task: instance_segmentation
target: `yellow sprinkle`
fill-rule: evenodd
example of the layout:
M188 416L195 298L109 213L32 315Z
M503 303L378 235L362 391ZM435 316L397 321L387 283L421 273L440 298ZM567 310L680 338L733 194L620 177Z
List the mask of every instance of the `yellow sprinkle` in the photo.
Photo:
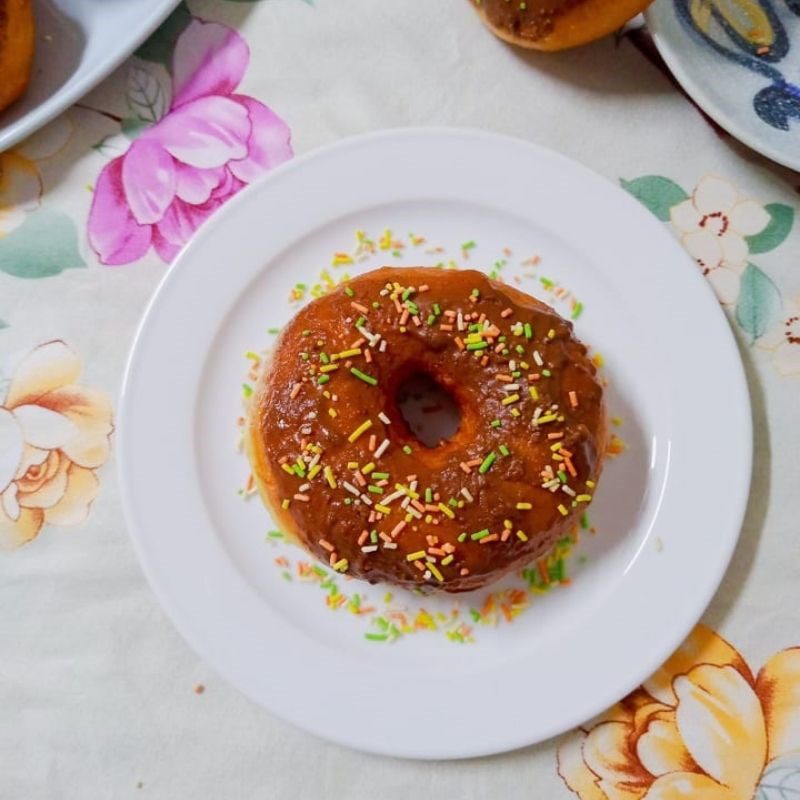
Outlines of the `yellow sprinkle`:
M426 554L424 550L408 554L406 557L407 561L414 561L424 559Z
M509 530L513 529L513 524L510 520L506 519L503 523L504 527L505 528Z
M580 494L576 496L576 501L581 502L590 502L592 498L592 495L588 494Z
M295 474L291 467L286 463L283 463L281 466L282 469L290 475L294 475Z
M333 569L339 572L344 572L348 569L349 563L346 558L342 558L333 565Z
M313 480L316 476L321 470L322 468L320 464L315 464L308 472L307 476L309 480Z
M320 373L327 373L338 370L339 366L336 364L327 364L320 367L319 370Z
M443 582L444 579L442 574L434 564L428 561L427 567L436 578L439 582Z
M372 427L372 421L368 419L363 423L359 426L349 435L348 440L350 443L354 443L362 434Z
M547 335L549 339L553 339L554 338L556 334L554 329L550 329L547 334Z
M529 391L530 395L533 400L538 400L539 398L539 394L536 388L536 387L531 386L530 388L529 386Z
M522 542L528 541L528 537L527 536L522 530L517 530L516 535Z
M516 402L520 399L519 394L516 393L506 397L501 401L501 405L506 406L512 404Z
M447 516L451 519L455 518L454 512L445 504L440 502L438 505L439 509Z
M592 360L598 368L602 368L604 364L604 358L600 353L596 353L592 356Z
M328 413L330 417L335 419L338 415L336 411L336 410L331 407L328 407Z
M441 564L441 565L446 566L450 564L454 560L454 556L455 555L451 554L442 559Z
M324 475L330 487L334 489L337 488L337 482L330 466L325 466L324 471Z
M551 445L551 451L556 452L562 449L564 443L560 442L554 443L556 444Z
M343 359L362 355L362 350L359 348L353 348L341 352L337 354L333 354L332 359L335 360Z
M586 481L586 486L589 488L593 488L595 487L595 483L593 481L589 480Z
M374 470L376 465L372 462L362 466L361 471L364 475L368 475Z
M358 462L356 461L351 461L347 462L347 468L351 470L355 470L358 469Z
M566 516L568 515L568 511L564 505L559 503L558 508L558 509L562 516Z
M558 418L556 414L547 414L539 417L536 421L537 424L545 424L557 420Z
M510 414L515 417L519 417L521 415L519 410L516 408L512 408Z
M391 513L391 509L383 504L375 504L374 508L379 512L387 515Z
M532 504L528 502L518 502L515 507L519 510L528 510L532 509Z
M287 510L290 506L290 500L288 499L284 499L281 504L282 509Z

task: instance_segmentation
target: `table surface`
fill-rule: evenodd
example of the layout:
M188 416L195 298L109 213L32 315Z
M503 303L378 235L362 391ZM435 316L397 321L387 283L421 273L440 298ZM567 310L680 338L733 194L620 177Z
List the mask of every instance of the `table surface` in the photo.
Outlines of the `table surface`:
M520 798L774 800L800 796L800 621L795 565L800 441L800 233L795 222L799 177L764 160L711 126L656 65L641 30L560 55L530 54L508 47L487 33L465 0L405 0L401 5L361 0L187 0L136 55L77 105L0 159L0 546L0 753L0 798L177 797L406 798L426 791L439 796ZM314 738L264 713L213 674L173 630L146 584L125 531L115 471L114 413L126 356L141 312L173 256L203 220L248 183L286 159L351 134L405 125L471 126L511 134L553 148L588 165L634 194L679 238L713 285L736 334L750 387L755 429L754 479L744 530L730 569L700 625L661 670L616 707L561 739L500 756L463 762L425 763L366 756ZM697 397L699 411L710 413L725 397ZM709 469L725 469L708 452Z

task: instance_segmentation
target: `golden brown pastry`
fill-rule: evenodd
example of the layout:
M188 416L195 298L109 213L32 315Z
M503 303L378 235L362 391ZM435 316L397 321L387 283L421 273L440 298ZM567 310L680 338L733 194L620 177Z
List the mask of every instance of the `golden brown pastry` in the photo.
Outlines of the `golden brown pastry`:
M572 336L572 325L546 305L479 272L418 268L383 268L356 278L303 308L283 330L253 398L247 432L249 457L261 494L284 531L337 570L366 580L457 592L477 588L547 553L590 503L605 451L606 421L602 390L585 347ZM397 394L410 375L426 375L453 397L460 413L460 427L450 439L428 448L414 436L398 407Z
M557 51L577 46L603 37L618 29L626 22L646 8L653 0L470 0L485 23L496 35L508 42L523 47L546 51Z
M0 0L0 111L5 109L20 97L27 87L30 78L34 48L34 21L30 0Z

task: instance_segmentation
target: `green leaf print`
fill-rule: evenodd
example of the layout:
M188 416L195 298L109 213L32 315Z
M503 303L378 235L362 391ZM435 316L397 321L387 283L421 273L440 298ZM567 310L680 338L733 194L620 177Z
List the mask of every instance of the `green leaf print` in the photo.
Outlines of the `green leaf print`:
M185 2L181 2L173 12L151 36L134 54L141 59L161 64L171 71L172 67L172 57L176 42L181 33L186 29L192 20L192 16Z
M4 329L9 327L8 323L1 319L0 320L0 330Z
M46 208L42 208L30 214L22 225L0 240L0 271L16 277L34 279L49 277L60 273L65 269L85 267L85 263L78 250L78 239L75 223L63 213Z
M740 290L735 312L736 321L745 333L754 341L762 336L774 322L781 308L781 298L780 291L771 279L760 269L752 264L748 264L741 278Z
M139 67L132 67L128 76L126 95L127 103L137 119L146 124L156 122L164 115L167 103L166 94L157 78L147 69Z
M122 119L120 125L121 131L125 137L132 141L138 137L143 131L150 127L150 123L137 118L126 117Z
M795 751L779 757L768 764L757 786L754 800L800 800L800 752Z
M645 176L628 181L620 179L621 186L650 210L661 221L670 221L670 208L689 198L687 194L678 184L662 176Z
M752 236L745 237L751 254L763 253L773 250L785 240L793 227L795 214L794 209L790 206L778 203L773 203L764 206L764 210L770 215L770 221L761 232Z

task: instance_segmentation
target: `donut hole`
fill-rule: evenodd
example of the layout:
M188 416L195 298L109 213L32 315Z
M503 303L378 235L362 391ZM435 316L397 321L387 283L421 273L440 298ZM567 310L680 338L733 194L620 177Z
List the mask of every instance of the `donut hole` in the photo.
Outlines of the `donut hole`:
M426 372L418 370L411 373L398 384L395 396L396 405L411 434L426 447L435 448L444 444L458 432L461 422L460 408L453 395L432 376Z

